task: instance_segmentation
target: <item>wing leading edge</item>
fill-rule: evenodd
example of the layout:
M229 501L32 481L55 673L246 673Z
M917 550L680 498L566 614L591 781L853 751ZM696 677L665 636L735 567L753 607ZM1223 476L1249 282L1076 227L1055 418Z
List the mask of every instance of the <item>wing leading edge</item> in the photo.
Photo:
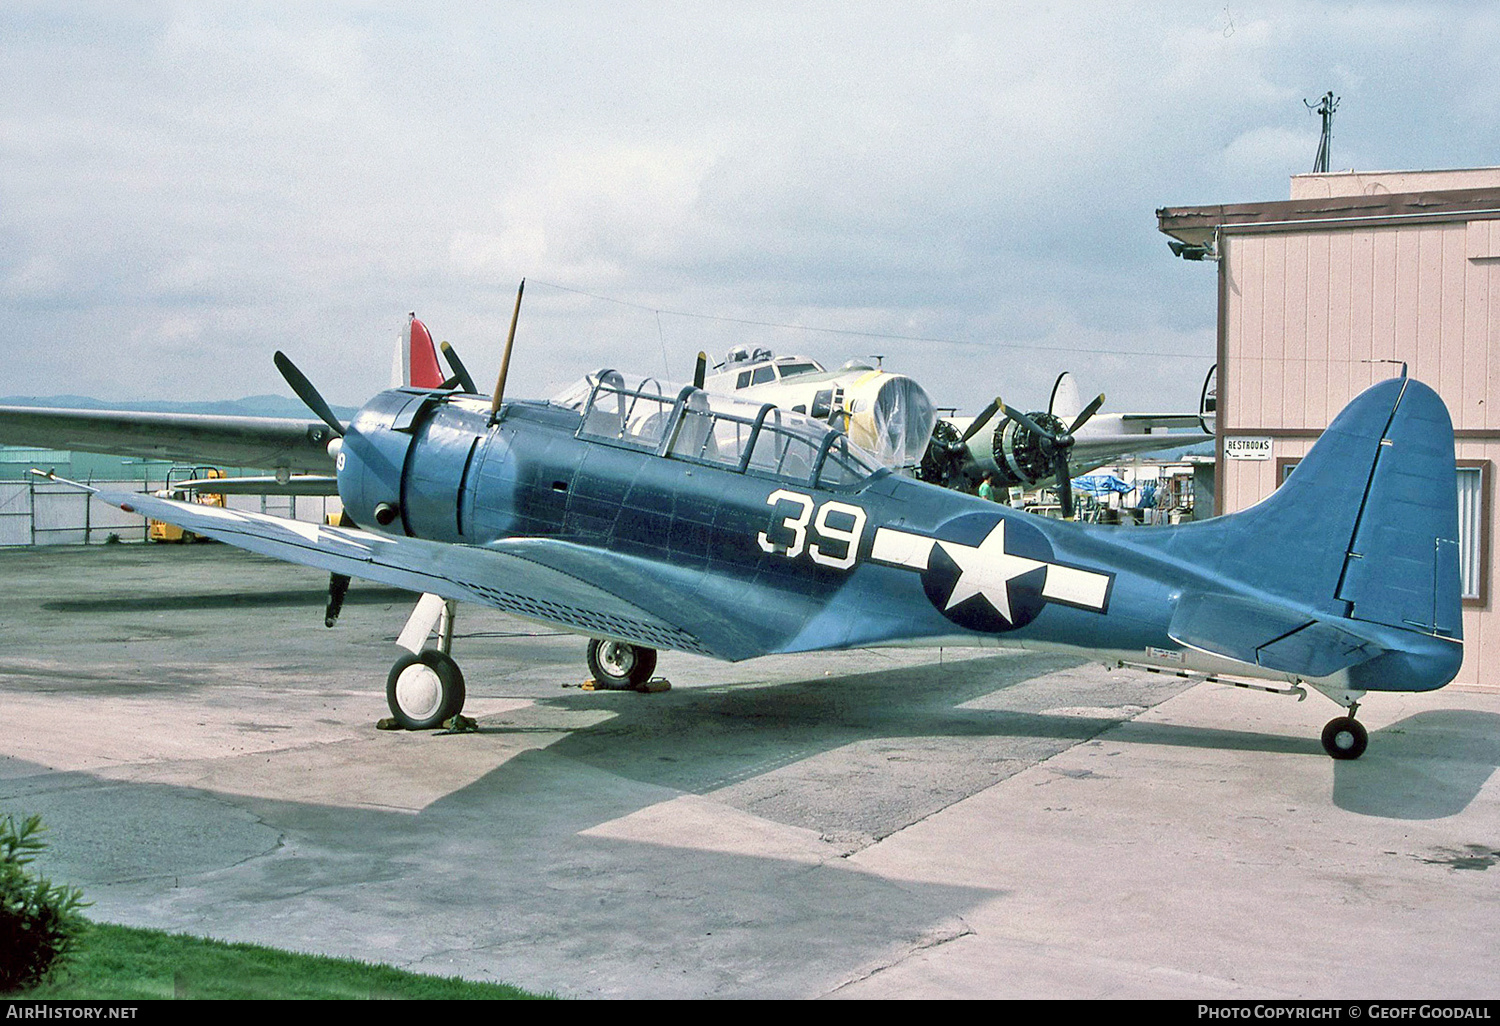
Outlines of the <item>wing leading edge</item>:
M295 419L0 406L0 432L8 444L205 464L285 470L297 473L329 474L334 468L326 447L333 433L322 422Z

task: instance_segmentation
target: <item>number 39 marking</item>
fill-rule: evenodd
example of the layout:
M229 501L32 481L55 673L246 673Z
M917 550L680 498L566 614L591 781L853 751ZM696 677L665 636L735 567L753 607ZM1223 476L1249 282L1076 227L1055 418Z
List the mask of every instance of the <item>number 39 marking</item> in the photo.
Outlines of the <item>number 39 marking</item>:
M781 551L790 559L796 559L806 547L809 557L816 563L838 569L850 569L856 561L859 543L868 517L864 510L851 504L830 500L818 508L811 497L779 488L768 496L767 503L774 507L785 501L800 507L800 513L784 518L781 525L793 535L790 544L773 543L765 531L756 537L762 550L769 553ZM842 554L832 554L825 549L828 542L843 544ZM808 546L809 524L819 540ZM843 527L829 517L837 517L847 522Z

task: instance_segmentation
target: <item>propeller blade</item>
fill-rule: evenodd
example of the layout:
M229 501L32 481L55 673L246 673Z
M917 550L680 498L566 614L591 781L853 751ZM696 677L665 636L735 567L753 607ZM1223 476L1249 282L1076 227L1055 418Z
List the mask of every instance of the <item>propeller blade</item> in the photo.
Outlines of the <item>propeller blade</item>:
M1075 433L1095 414L1105 401L1105 393L1100 393L1079 415L1067 432L1071 435Z
M996 412L1005 405L998 395L992 402L985 407L960 437L959 444L965 444L986 425Z
M340 615L351 580L349 576L337 573L331 573L329 580L329 595L325 610L325 627L332 629L335 626Z
M273 358L278 369L291 388L308 407L315 414L329 426L339 438L345 434L345 427L333 414L331 410L316 389L306 377L281 351L277 351Z
M1057 436L1039 425L1026 414L1007 405L1003 405L1003 409L1010 418L1015 420L1034 434L1040 437L1055 441Z
M693 380L694 387L698 389L703 389L705 384L707 367L707 357L705 352L700 351L697 356Z
M1057 483L1061 511L1065 520L1074 520L1074 504L1066 448L1060 449L1054 463L1054 471Z
M473 394L477 393L477 388L472 377L454 349L448 341L441 342L440 348L455 377L462 386L465 393Z

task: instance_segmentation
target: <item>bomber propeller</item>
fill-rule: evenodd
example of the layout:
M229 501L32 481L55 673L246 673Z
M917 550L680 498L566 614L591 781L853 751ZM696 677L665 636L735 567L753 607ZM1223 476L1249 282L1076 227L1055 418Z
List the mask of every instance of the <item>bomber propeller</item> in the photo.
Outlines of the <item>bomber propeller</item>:
M1070 426L1061 431L1049 430L1021 411L1002 405L1006 415L1030 432L1038 441L1043 457L1050 462L1056 481L1060 504L1064 518L1072 520L1074 513L1069 457L1075 441L1075 434L1101 407L1106 397L1102 392L1084 408ZM1054 416L1049 415L1048 419L1060 424Z

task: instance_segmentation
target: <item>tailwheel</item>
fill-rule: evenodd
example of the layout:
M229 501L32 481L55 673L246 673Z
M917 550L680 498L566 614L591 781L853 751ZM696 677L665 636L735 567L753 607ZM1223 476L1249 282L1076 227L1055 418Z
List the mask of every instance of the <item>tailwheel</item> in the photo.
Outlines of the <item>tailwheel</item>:
M1359 758L1367 748L1368 735L1364 726L1351 716L1334 718L1324 728L1321 738L1324 748L1332 758L1340 760L1351 760Z
M588 667L596 683L608 689L632 690L640 687L650 680L657 663L657 653L655 649L609 640L591 639L588 645L587 656Z
M459 714L465 702L464 678L457 664L447 653L434 649L426 649L418 653L404 653L394 664L388 677L387 690L388 703L393 716L402 728L410 730L432 729Z

